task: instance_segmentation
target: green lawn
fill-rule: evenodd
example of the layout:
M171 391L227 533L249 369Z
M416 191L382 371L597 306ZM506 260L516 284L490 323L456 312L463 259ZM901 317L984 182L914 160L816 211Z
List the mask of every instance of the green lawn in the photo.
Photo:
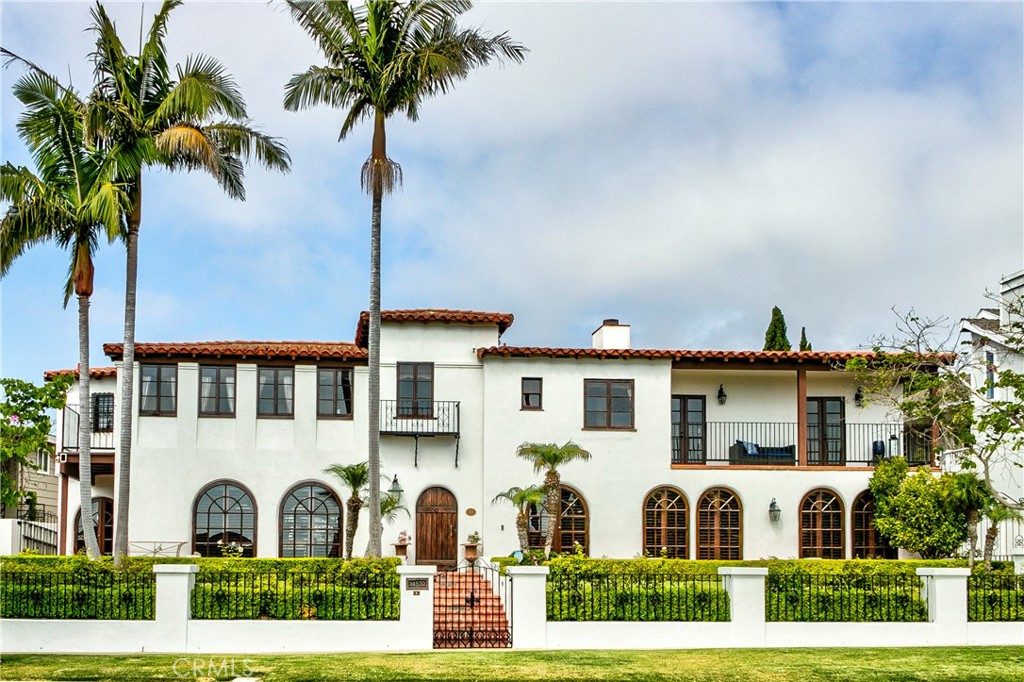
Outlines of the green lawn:
M594 680L736 682L761 682L846 680L865 682L887 680L969 682L1020 682L1024 677L1024 649L1012 647L956 648L704 650L683 651L461 652L455 653L214 656L133 655L129 656L5 655L0 666L0 680L229 680L245 675L276 681L355 680L443 681L464 680L523 682L555 680Z

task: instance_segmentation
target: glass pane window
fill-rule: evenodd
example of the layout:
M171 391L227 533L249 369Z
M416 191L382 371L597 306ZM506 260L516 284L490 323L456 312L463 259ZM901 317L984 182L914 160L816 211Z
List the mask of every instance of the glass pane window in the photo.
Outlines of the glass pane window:
M256 552L255 540L256 516L255 505L250 494L239 485L231 482L216 482L205 488L197 500L193 517L193 551L205 557L236 556L252 558Z
M844 559L844 512L841 500L830 491L820 489L812 491L805 496L801 504L800 558Z
M93 395L93 411L92 415L93 427L93 432L112 432L114 420L114 395L111 393L98 393Z
M644 556L688 559L688 509L685 496L676 488L664 487L651 492L645 501L644 518Z
M527 378L523 377L521 381L521 409L526 410L538 410L542 409L542 378Z
M742 560L742 508L739 500L732 491L724 488L716 488L707 491L700 500L697 511L697 531L698 559L725 560Z
M673 463L704 463L706 456L706 443L705 439L706 417L705 396L674 395L672 399L672 431Z
M293 415L294 388L294 371L292 367L282 368L271 368L261 367L258 371L258 384L257 391L258 403L257 416L280 416L289 417Z
M398 417L432 418L433 387L433 363L407 363L399 362L397 366L397 379Z
M634 423L634 405L633 401L634 385L633 380L609 380L585 379L584 402L585 409L584 424L585 428L631 429Z
M352 379L352 370L348 368L323 368L318 370L318 417L352 417L353 392Z
M235 367L200 367L200 400L199 415L206 415L230 416L235 414Z
M176 412L176 389L177 365L141 365L140 415L157 416L174 416Z
M287 496L281 510L281 557L327 557L338 558L341 554L341 506L339 500L329 488L317 483L308 483L297 486Z

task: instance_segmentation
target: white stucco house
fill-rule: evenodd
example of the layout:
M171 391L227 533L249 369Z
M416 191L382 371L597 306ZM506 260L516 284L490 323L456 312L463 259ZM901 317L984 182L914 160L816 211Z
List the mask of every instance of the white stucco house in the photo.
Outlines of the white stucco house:
M593 453L592 460L563 468L562 531L556 545L568 551L578 542L591 556L630 557L646 553L691 558L836 557L895 556L872 529L873 504L867 489L874 462L897 453L918 464L933 465L929 444L891 420L882 406L864 404L857 383L841 366L860 352L711 351L631 348L629 325L605 319L587 343L575 348L512 347L500 340L514 319L506 313L419 309L382 312L381 455L386 488L397 481L411 516L385 528L385 547L404 529L413 537L410 562L450 567L463 558L460 544L474 531L481 533L484 556L505 555L518 548L513 507L491 502L500 491L542 481L527 462L514 456L521 442L575 442ZM353 342L218 342L137 344L129 537L135 552L176 547L184 554L220 555L220 542L238 542L248 556L335 556L347 492L323 469L367 459L367 314L361 314ZM120 343L103 347L116 366L93 370L94 416L93 466L95 514L104 548L112 535ZM77 481L76 406L72 401L62 418L60 526L62 552L76 551ZM538 512L531 519L531 538L539 542L544 520ZM365 513L355 549L366 544Z

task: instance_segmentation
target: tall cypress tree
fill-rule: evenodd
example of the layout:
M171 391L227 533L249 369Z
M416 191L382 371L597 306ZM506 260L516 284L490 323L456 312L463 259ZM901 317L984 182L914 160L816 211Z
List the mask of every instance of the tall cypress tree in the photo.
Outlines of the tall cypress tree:
M781 309L777 306L773 306L771 319L765 334L765 343L764 350L781 351L787 351L791 350L791 345L787 337L787 332L785 319Z
M801 327L801 337L799 347L799 351L811 351L813 350L812 346L807 339L805 327Z

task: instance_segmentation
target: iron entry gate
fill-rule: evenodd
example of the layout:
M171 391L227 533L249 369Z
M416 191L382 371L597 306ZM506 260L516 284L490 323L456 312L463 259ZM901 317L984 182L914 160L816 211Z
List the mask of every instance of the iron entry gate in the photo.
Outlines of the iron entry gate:
M510 648L512 643L511 618L512 594L512 582L508 577L501 575L496 568L478 563L468 563L453 571L439 573L434 576L434 648Z

